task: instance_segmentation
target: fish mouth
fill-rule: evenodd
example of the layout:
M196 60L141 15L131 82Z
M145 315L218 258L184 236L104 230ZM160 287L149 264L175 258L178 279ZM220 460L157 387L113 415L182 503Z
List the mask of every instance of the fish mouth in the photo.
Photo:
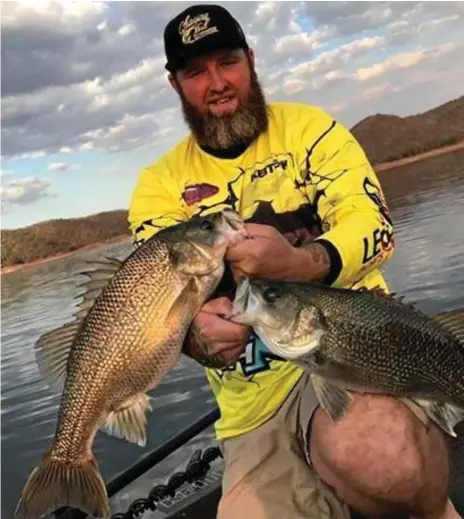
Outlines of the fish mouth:
M312 308L292 311L292 308L280 309L277 313L270 309L266 309L266 305L262 299L260 293L247 278L243 278L238 285L232 308L226 318L235 323L251 326L271 352L287 360L297 360L312 354L319 345L325 332L317 324L317 311Z
M188 244L196 253L199 258L204 261L206 266L202 269L196 270L196 275L200 276L221 273L224 269L224 258L228 247L237 243L246 238L247 234L244 226L244 222L236 212L230 209L225 209L215 214L212 221L215 228L213 241L209 243L198 243L193 240L187 240Z
M227 319L238 324L243 324L249 326L253 326L259 322L259 312L261 307L260 302L252 292L249 280L248 278L242 278L238 284L231 311L227 315Z
M275 341L272 348L274 353L288 360L300 360L312 355L317 349L324 334L323 330L315 330L310 333L297 336L292 338L286 339L283 337ZM289 330L294 326L290 326Z
M231 209L224 209L221 213L221 221L219 225L221 233L228 239L229 245L234 244L248 237L248 234L245 229L244 221L236 212Z

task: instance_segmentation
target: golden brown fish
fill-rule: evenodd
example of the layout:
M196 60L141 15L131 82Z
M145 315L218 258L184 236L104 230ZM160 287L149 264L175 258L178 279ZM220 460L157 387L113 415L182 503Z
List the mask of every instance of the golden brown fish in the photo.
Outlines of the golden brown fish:
M50 449L46 451L39 466L34 469L23 490L16 510L16 517L37 518L63 505L75 507L97 517L108 517L110 512L105 486L91 450L95 435L99 429L143 446L146 441L146 411L151 409L147 392L157 386L178 360L187 330L204 302L212 294L223 274L225 252L228 245L245 237L244 224L234 212L226 210L209 216L195 218L162 231L147 241L122 262L113 259L103 262L97 270L87 273L90 277L84 299L74 321L42 336L37 343L38 366L47 378L64 384L55 436Z

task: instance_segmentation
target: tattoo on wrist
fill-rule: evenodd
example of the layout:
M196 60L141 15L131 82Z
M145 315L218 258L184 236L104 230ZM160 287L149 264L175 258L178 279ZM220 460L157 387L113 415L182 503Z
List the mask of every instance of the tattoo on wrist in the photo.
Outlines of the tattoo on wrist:
M316 282L322 282L330 272L331 264L331 260L328 252L324 246L320 244L312 242L302 247L309 253L310 257L310 269L311 281Z
M315 264L320 265L326 267L330 266L330 257L325 247L317 243L312 243L305 247L310 253L312 258L312 259Z

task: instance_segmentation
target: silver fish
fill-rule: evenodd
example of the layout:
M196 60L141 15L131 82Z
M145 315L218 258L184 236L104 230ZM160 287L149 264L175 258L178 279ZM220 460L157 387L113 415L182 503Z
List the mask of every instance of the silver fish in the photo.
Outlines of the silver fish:
M348 290L307 283L264 280L244 280L238 288L230 320L252 326L271 352L308 370L321 405L335 421L341 418L350 404L351 398L349 390L392 395L402 399L420 418L417 405L448 434L455 436L454 426L464 418L464 309L430 316L399 298L378 290Z

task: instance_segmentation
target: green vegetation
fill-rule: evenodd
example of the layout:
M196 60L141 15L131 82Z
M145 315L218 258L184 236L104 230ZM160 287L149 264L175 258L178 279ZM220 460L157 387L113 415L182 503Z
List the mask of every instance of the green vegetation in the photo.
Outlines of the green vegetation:
M94 244L125 235L130 238L127 219L127 211L119 210L115 211L104 212L86 217L70 219L59 219L43 222L19 229L1 231L1 255L2 267L19 264L23 264L42 259L62 253L71 252L84 246Z
M372 164L387 162L411 156L459 142L464 140L464 96L421 114L405 117L379 114L365 118L353 127L352 131L365 150ZM3 267L13 265L27 263L59 254L73 251L87 245L95 244L121 236L130 236L128 228L127 211L118 210L96 214L83 218L51 220L20 229L12 230L2 230L1 235L1 259Z
M464 140L464 96L460 97L421 114L404 117L380 114L368 117L356 124L351 130L363 147L372 164L378 164L412 156L460 142Z

